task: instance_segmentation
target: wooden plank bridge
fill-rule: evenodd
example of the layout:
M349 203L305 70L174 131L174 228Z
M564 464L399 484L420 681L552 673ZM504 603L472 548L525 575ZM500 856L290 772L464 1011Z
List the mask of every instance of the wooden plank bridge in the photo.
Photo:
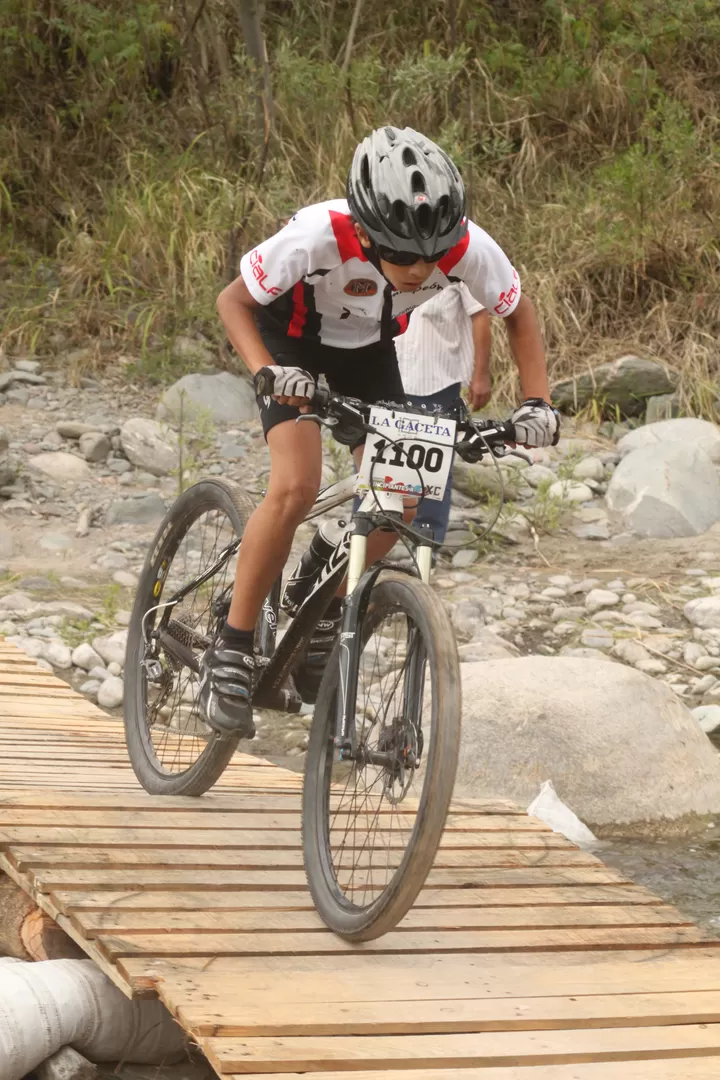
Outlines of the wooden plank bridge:
M200 799L149 797L138 788L126 758L122 726L8 644L0 642L0 867L38 902L124 992L140 996L157 995L200 1046L220 1077L335 1080L717 1080L720 1074L720 941L708 937L677 911L509 804L459 801L454 805L438 859L416 906L395 933L355 948L329 934L313 911L303 874L300 829L300 777L254 757L238 754L213 793Z

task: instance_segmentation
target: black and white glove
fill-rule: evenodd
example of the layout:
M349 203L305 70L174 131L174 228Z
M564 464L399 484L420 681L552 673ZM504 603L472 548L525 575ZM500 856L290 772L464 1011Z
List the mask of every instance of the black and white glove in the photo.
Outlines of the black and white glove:
M544 400L539 398L532 398L525 401L512 413L511 420L515 427L516 443L530 447L544 447L558 444L560 429L560 420L558 412Z
M315 380L311 374L302 368L273 365L269 365L258 370L254 377L254 386L256 394L263 395L312 399L316 389Z

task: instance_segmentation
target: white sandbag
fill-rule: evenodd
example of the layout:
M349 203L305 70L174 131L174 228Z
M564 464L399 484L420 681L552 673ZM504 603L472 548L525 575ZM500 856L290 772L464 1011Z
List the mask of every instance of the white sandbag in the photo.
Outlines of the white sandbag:
M569 840L581 847L595 846L600 843L592 832L558 796L551 781L549 780L541 785L540 792L527 808L528 814L537 818L542 821L554 831L562 834Z
M145 1064L173 1063L184 1055L185 1035L159 1001L130 1001L91 960L61 960L32 963L0 957L0 1080L21 1080L39 1064L66 1045L72 1046L92 1061L103 1062L120 1060Z

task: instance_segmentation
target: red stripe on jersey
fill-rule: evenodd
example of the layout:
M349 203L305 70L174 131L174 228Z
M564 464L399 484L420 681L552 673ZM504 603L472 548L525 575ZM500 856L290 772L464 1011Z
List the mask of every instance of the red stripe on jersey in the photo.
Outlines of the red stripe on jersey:
M331 224L343 264L354 257L362 261L368 261L355 230L353 221L350 216L330 209L329 214Z
M470 241L470 235L468 230L461 241L450 249L444 257L438 262L438 268L447 275L450 270L462 259L466 252Z
M408 314L402 314L396 317L396 322L399 328L396 337L406 332L408 326L409 320Z
M304 288L303 281L295 283L292 294L293 304L293 314L286 335L297 338L302 337L302 332L305 325L307 314L307 307L305 303Z

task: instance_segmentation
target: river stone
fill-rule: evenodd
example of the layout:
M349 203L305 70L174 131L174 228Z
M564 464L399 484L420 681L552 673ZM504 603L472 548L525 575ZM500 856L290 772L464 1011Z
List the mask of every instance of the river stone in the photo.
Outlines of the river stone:
M608 487L606 501L610 510L620 515L626 529L637 535L647 537L670 537L697 535L706 531L716 522L720 521L720 480L713 463L705 451L696 445L683 445L677 441L663 444L655 443L632 451L621 462L615 471Z
M255 418L257 414L254 389L248 380L228 372L208 375L189 374L181 378L164 393L156 412L157 420L171 420L177 424L182 409L184 420L207 419L215 423L232 423Z
M50 662L55 668L66 669L72 667L72 655L69 647L60 642L52 641L46 645L44 653L44 658Z
M485 622L485 610L482 604L476 600L466 600L454 605L451 614L451 620L457 636L458 640L465 642L472 641L483 627Z
M692 714L699 723L703 731L707 734L715 733L720 730L720 705L707 705L698 707L692 710Z
M645 415L645 423L649 425L659 421L670 419L678 416L680 407L679 399L677 394L664 394L651 397L647 400L647 405Z
M647 399L653 396L673 392L676 379L658 362L631 355L626 355L611 363L600 365L578 377L557 383L552 387L552 400L560 410L571 411L584 406L594 399L602 402L611 409L619 408L625 416L641 416L645 411Z
M123 523L136 524L145 524L159 520L164 516L166 508L164 501L159 495L152 493L141 496L115 500L110 504L106 514L106 521L108 525Z
M57 422L55 430L58 434L64 438L77 440L83 435L98 430L88 423L74 420L62 420Z
M0 597L0 612L5 613L18 613L26 611L31 611L35 605L32 598L21 592L13 592Z
M537 488L544 483L548 484L555 481L556 475L551 468L540 464L536 464L524 470L523 478L531 487Z
M544 781L551 778L560 798L592 827L621 833L624 826L649 822L662 824L693 814L720 813L720 759L692 715L668 686L627 666L589 659L536 656L461 665L464 703L462 741L455 795L508 798L526 807Z
M0 527L0 557L5 558L9 558L15 553L15 546L13 537L9 530Z
M119 664L122 669L124 662L127 643L127 630L122 630L109 635L101 636L94 638L92 642L92 647L101 658L108 665L114 663Z
M685 617L690 623L703 629L720 629L720 595L698 598L689 601L683 609Z
M458 654L461 663L468 663L501 659L507 659L519 656L520 652L515 645L489 630L483 628L476 631L472 642L458 646Z
M618 450L623 454L646 447L654 447L659 444L680 443L686 447L698 447L705 451L714 462L720 463L720 427L705 420L694 418L677 418L657 422L640 427L626 434L618 443Z
M38 546L48 551L65 551L71 549L74 542L72 538L63 533L49 532L41 536L38 542Z
M78 456L62 451L56 451L37 454L28 458L28 465L55 480L74 483L89 479L91 475L87 462Z
M592 613L599 611L605 608L612 607L618 604L620 600L619 595L614 591L602 589L592 589L586 594L585 601L585 605L588 611Z
M590 456L580 460L573 470L573 479L580 481L588 480L601 481L605 479L605 470L602 461L596 457Z
M97 693L97 697L98 705L104 708L115 708L121 705L123 701L124 689L123 680L119 676L111 675L101 683Z
M586 484L571 480L559 480L550 485L548 492L549 497L574 503L580 503L592 500L593 496L593 492Z
M75 666L91 672L94 667L103 665L102 659L95 649L89 643L81 643L72 651L72 662Z
M123 450L130 462L137 467L145 470L155 476L168 475L178 468L179 448L178 439L175 433L157 421L141 417L126 420L121 429L120 436Z
M86 460L90 462L102 462L106 460L111 448L110 440L107 435L101 432L89 432L81 435L79 441L79 446Z

